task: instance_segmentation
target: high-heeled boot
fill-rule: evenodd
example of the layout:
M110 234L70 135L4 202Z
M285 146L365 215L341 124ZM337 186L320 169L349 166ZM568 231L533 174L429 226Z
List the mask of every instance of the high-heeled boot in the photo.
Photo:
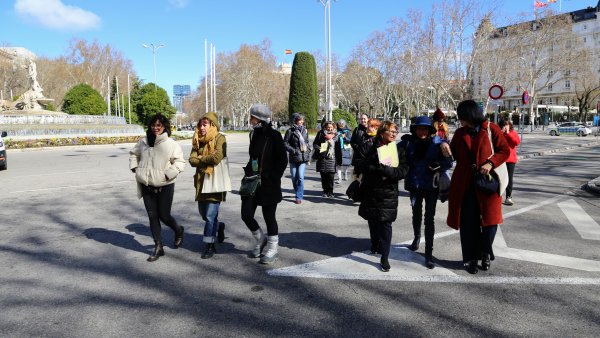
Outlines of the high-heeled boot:
M213 256L216 252L216 248L214 243L206 243L205 249L204 250L201 256L202 259L207 259L213 257Z
M413 251L417 251L419 248L421 237L416 235L412 243L409 247L410 250Z
M224 234L225 227L225 223L221 222L219 222L219 224L217 238L218 243L223 243L225 238L225 232Z
M179 248L182 245L184 232L184 228L183 226L179 226L175 233L174 246L175 248Z
M152 262L158 260L160 256L164 256L164 251L162 242L159 241L155 241L155 245L154 250L152 255L148 257L147 261Z

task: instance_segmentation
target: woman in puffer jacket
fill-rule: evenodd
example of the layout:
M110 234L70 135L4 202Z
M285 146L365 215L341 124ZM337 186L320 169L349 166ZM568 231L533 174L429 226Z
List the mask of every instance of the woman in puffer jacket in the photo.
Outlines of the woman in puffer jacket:
M153 253L147 260L151 262L164 255L163 244L161 238L161 220L175 232L174 248L179 248L183 240L184 227L179 226L171 214L171 210L174 193L174 184L179 173L183 172L185 164L181 147L177 142L170 138L170 124L168 118L159 113L153 116L149 121L146 136L139 141L130 152L129 168L135 174L138 190L138 197L143 198L145 208L148 214L150 226L155 245Z
M336 172L336 158L341 158L341 149L336 145L338 141L335 125L332 121L325 121L322 126L322 130L317 134L313 143L313 159L316 159L316 171L320 173L323 192L322 197L333 198L334 179Z
M396 221L398 205L398 181L404 177L409 169L403 152L398 153L398 166L392 167L390 163L382 164L379 158L377 148L393 142L395 147L395 140L398 132L396 123L385 121L380 127L373 142L364 143L362 153L366 155L356 163L363 176L360 187L360 191L362 198L358 213L364 219L368 221L371 240L371 251L381 253L381 270L387 272L391 268L388 260L392 236L392 222Z

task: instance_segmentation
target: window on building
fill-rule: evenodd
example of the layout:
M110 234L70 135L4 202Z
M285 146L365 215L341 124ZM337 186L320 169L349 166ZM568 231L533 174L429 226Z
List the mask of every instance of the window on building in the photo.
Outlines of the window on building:
M570 80L565 80L565 88L569 88L571 87L571 83Z
M585 23L583 26L583 29L587 29L587 25Z
M551 83L549 83L547 87L548 91L552 91L553 89L553 84Z
M565 76L570 76L571 73L570 70L565 70Z
M547 100L547 104L550 105L554 104L553 103L553 99L552 98L548 98Z
M586 43L587 42L587 38L585 37L583 37L583 42Z
M548 73L548 78L550 78L554 75L554 71L552 70L551 69Z
M515 88L515 91L518 92L519 92L519 88L518 84Z

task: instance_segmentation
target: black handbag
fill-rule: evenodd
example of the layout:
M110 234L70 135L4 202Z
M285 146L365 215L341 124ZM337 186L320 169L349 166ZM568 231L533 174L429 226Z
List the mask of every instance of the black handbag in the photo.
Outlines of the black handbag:
M240 197L241 196L254 196L261 184L261 181L260 174L256 175L244 177L243 177L241 182L241 186L239 190Z
M490 174L483 174L478 171L474 172L474 183L477 189L482 192L488 194L498 193L499 189L499 182L497 178Z
M346 191L346 195L354 202L360 202L361 200L360 187L360 181L356 180L352 181L354 182L351 182Z

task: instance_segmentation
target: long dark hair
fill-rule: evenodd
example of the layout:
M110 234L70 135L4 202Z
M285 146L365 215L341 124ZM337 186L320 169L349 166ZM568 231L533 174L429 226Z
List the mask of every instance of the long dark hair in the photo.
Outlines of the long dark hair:
M153 147L156 139L156 135L152 132L152 127L151 127L154 123L158 121L164 126L164 130L163 133L165 132L170 136L171 136L171 132L170 123L169 119L161 113L157 113L149 119L147 126L146 136L147 136L148 143L150 147Z
M470 122L473 126L481 125L486 119L478 104L472 100L464 100L458 104L457 109L457 115L459 120Z

